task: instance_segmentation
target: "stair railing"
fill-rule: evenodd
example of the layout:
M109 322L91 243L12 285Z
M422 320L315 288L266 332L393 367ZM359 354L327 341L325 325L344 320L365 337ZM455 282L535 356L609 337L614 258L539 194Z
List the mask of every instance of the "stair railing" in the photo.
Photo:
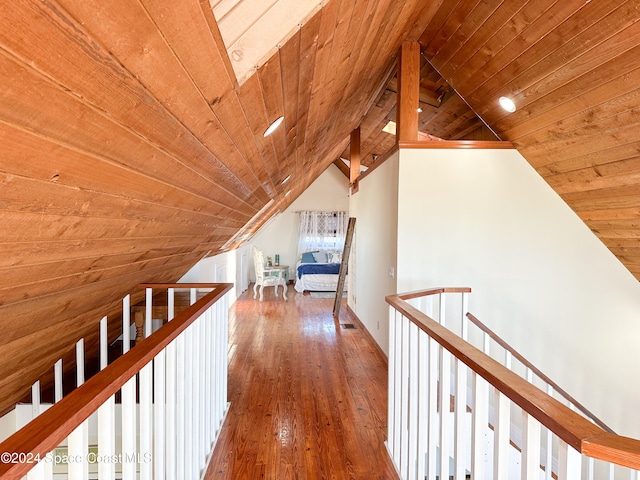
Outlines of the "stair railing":
M526 366L522 376L490 356L497 349L488 331L469 332L468 288L443 288L386 297L390 306L389 345L388 450L402 479L522 479L640 479L640 441L615 435L589 418L589 412L576 412L579 407L572 399L554 398L536 385L533 377L534 371ZM465 339L471 336L479 340L482 349L476 348ZM505 364L509 366L512 353L505 353ZM543 387L553 393L557 387Z
M74 480L100 479L147 480L162 478L201 479L229 406L227 402L228 293L233 284L146 284L146 315L143 339L130 349L131 314L130 295L123 298L123 355L108 364L107 317L100 322L100 371L84 382L84 343L81 339L76 346L77 388L62 398L62 368L60 360L55 365L55 403L45 410L39 403L39 383L32 388L34 419L0 444L0 479L19 479L28 474L28 480L63 478ZM153 289L167 289L168 322L151 334ZM176 289L189 289L190 305L175 316L175 293Z

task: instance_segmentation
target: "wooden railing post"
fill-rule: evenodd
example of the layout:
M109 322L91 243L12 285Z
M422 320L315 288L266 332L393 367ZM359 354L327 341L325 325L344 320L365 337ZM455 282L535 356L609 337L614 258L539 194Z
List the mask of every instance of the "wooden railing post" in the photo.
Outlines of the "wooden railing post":
M418 42L411 41L403 43L400 50L398 72L398 86L396 116L396 142L414 142L418 140L418 115L420 84L420 46Z

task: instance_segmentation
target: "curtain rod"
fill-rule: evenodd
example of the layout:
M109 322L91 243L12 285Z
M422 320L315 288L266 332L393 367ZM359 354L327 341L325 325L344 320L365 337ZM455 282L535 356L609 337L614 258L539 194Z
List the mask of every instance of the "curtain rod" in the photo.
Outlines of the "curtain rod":
M334 214L339 213L347 213L347 211L326 211L308 210L298 210L293 212L294 213L310 212L317 213L330 213Z

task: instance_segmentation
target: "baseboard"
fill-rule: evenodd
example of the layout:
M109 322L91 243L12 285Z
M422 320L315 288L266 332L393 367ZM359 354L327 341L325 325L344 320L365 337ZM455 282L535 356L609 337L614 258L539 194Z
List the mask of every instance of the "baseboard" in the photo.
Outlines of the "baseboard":
M359 328L363 330L375 347L381 358L388 367L388 357L387 355L369 331L348 304L346 305L348 315L358 324Z

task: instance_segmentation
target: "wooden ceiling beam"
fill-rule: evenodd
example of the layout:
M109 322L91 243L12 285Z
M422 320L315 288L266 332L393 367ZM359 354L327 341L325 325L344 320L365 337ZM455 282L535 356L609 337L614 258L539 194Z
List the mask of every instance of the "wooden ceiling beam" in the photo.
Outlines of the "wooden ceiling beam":
M361 143L360 126L351 132L350 139L350 174L349 176L350 184L354 184L360 174L361 158Z
M349 167L345 164L342 158L337 158L333 163L347 179L350 179L350 171Z
M421 86L420 85L419 94L419 101L421 104L430 105L434 107L440 107L443 97L443 93L439 93ZM387 90L394 93L398 94L398 81L397 77L392 78L387 86Z
M396 140L399 142L406 142L417 141L418 137L418 119L420 68L420 45L416 42L404 42L400 50L398 74L398 97L396 113Z

